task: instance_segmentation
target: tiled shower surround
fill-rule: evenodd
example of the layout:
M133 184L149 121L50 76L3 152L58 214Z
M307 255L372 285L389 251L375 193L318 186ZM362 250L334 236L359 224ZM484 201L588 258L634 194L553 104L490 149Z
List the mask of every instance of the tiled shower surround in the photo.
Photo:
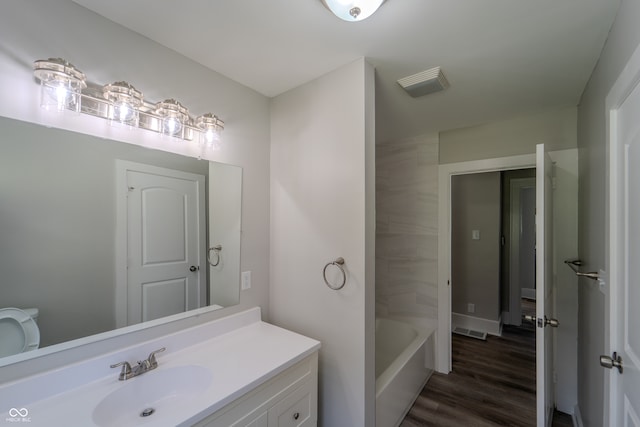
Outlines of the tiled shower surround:
M437 276L438 194L438 135L427 135L418 137L376 145L376 316L410 316L424 319L435 324L437 317Z

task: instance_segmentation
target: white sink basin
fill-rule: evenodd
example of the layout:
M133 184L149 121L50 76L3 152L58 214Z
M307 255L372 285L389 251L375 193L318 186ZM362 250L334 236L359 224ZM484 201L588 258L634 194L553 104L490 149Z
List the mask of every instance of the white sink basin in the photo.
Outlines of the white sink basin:
M92 416L94 423L100 426L136 426L149 423L160 422L169 414L181 411L186 404L190 402L209 387L212 381L212 372L203 366L189 365L163 369L162 366L154 370L128 380L119 388L108 395L95 407Z

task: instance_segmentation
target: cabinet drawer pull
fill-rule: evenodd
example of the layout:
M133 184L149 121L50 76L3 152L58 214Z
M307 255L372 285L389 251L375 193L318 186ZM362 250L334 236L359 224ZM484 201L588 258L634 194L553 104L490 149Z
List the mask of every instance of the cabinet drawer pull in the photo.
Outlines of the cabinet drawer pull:
M295 420L299 420L298 419L300 415L299 412L295 412L293 415L293 419Z

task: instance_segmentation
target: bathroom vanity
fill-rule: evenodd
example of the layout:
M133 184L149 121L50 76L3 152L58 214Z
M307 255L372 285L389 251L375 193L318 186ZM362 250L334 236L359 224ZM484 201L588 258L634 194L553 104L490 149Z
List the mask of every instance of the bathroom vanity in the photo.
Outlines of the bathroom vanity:
M0 423L14 424L27 422L32 426L64 425L69 426L239 426L263 427L282 426L315 426L317 422L317 368L320 342L261 321L260 308L250 310L206 323L130 347L0 386ZM133 367L135 360L145 360L149 354L164 347L165 351L156 354L157 368L126 380L119 380L119 368L111 370L110 366L127 360Z
M195 425L199 427L214 427L245 426L249 427L294 426L315 426L317 422L317 352L310 356L213 414Z

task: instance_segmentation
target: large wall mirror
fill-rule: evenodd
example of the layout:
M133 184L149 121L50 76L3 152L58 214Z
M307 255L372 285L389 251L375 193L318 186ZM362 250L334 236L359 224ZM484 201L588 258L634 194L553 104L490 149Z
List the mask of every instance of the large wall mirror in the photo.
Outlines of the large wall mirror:
M0 308L37 309L41 348L206 306L227 307L239 303L240 237L242 172L240 167L217 163L4 118L0 119Z

